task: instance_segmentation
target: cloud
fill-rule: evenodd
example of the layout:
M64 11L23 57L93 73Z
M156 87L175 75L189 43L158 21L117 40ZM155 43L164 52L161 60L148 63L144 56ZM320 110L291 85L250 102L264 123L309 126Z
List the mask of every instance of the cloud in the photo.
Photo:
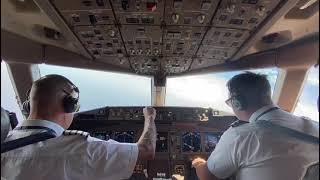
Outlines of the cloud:
M299 102L298 102L293 114L299 116L303 116L308 117L315 121L319 122L319 113L316 106L314 106L307 104Z
M166 104L168 106L173 105L184 106L188 106L211 107L219 110L228 112L232 112L231 108L226 105L225 101L228 97L228 91L226 85L227 80L222 78L216 78L205 76L188 76L190 77L170 78L167 81L167 88L166 93L167 91ZM181 100L178 103L177 100Z
M319 86L319 67L312 67L309 71L308 77L307 79L307 83L309 83L311 85L315 86Z

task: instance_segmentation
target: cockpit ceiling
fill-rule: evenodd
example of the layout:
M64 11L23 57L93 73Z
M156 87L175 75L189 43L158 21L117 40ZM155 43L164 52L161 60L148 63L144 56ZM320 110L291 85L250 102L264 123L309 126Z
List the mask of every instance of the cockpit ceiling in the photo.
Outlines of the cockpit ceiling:
M78 51L97 62L108 65L116 66L139 74L152 75L159 74L170 75L177 74L223 64L235 60L244 55L251 46L259 34L262 36L274 22L286 13L297 1L291 0L173 0L67 0L34 0L53 23L48 25L41 23L45 26L59 31L68 42L64 45L60 43L51 44L74 52ZM2 24L3 29L12 30L5 28L6 24ZM59 15L57 19L54 14ZM65 30L66 26L70 32Z

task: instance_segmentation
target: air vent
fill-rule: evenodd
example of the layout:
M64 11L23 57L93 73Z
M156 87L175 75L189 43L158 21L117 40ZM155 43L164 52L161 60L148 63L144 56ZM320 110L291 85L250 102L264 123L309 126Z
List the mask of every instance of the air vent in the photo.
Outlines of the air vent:
M43 27L44 34L46 38L53 40L61 40L62 38L62 34L59 32L53 29L45 27Z
M42 26L43 25L35 24L33 27L33 31L35 35L42 38L42 39L53 40L53 41L66 42L63 40L65 40L62 34L56 30L51 28Z
M291 31L287 30L285 31L281 31L273 33L263 36L261 40L256 44L256 48L261 51L261 50L265 50L273 48L276 48L288 43L292 40L292 35Z

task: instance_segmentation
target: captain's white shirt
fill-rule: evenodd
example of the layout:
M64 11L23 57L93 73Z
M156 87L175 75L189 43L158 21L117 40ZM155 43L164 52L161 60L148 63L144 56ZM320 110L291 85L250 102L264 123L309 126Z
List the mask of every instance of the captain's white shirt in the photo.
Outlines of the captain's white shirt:
M21 126L40 126L50 128L57 134L56 138L49 139L45 141L37 143L20 148L1 154L1 176L6 179L11 180L24 180L28 179L37 180L97 180L117 180L129 178L132 174L138 158L138 148L136 143L121 143L111 140L105 141L89 136L88 137L79 134L75 135L63 135L64 129L57 124L49 121L41 120L28 120L23 122ZM16 139L44 131L46 130L30 129L19 130L15 129L10 132L6 141Z
M259 116L275 106L271 105L262 108L255 112L249 119L250 123L230 128L223 134L219 142L207 161L208 170L217 177L222 179L233 176L238 180L301 180L305 174L309 166L319 161L319 145L302 141L279 132L275 132L270 129L257 126L255 121L264 120L307 134L314 136L319 138L319 124L313 121L294 116L280 109L268 112L261 116Z

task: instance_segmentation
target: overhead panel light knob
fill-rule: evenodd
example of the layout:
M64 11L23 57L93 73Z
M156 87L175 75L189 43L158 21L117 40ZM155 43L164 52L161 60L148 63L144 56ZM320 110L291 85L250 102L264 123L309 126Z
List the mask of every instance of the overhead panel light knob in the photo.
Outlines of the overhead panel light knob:
M181 17L177 14L173 14L172 17L173 23L177 24L179 20L179 17Z
M233 14L235 10L235 4L230 4L226 7L228 8L226 9L228 13Z
M198 16L197 19L200 24L203 24L205 19L205 15L202 14Z
M116 32L114 30L110 29L109 31L108 29L108 35L111 37L115 37Z
M157 49L154 50L154 55L158 55L159 54L159 50Z
M264 6L259 6L256 11L256 13L260 16L264 16L266 9Z

